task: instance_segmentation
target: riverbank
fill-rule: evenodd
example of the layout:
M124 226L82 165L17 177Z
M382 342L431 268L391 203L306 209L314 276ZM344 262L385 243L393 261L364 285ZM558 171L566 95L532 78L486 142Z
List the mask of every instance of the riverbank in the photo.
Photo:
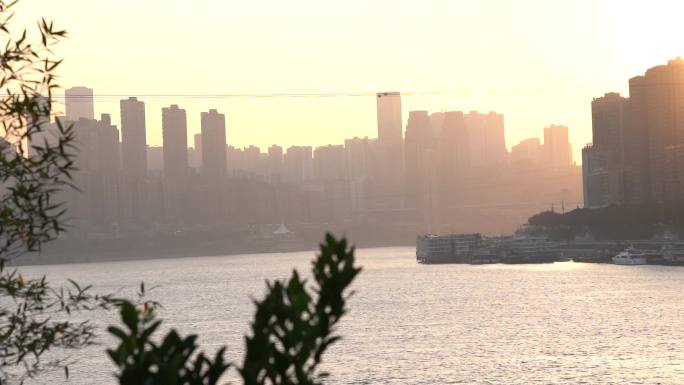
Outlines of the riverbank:
M40 253L26 253L11 263L15 266L105 262L156 259L169 259L202 256L215 256L249 254L256 254L316 251L326 232L318 229L310 229L278 236L273 235L266 237L252 234L238 233L161 234L153 236L97 237L65 238L48 243ZM348 230L339 229L331 231L336 234L343 234L358 248L392 247L397 246L415 246L415 233L411 230L392 232L365 232L358 229Z

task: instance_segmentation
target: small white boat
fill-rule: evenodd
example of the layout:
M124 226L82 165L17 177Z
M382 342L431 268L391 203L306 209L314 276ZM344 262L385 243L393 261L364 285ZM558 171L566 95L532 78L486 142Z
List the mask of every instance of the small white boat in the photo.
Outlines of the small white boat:
M623 251L618 254L612 258L614 264L619 265L643 265L647 264L647 259L645 254L631 247Z

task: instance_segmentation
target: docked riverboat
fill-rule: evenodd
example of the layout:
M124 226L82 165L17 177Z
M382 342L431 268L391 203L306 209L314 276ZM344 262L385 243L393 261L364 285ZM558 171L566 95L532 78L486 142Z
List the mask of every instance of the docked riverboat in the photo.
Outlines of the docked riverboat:
M632 247L629 247L612 258L614 264L619 265L646 265L648 262L646 254Z

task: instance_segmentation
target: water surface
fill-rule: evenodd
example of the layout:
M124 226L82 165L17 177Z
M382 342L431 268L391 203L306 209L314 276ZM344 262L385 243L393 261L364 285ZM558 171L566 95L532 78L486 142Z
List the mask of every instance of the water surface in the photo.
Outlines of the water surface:
M358 261L365 268L354 285L355 294L350 303L351 310L338 329L344 339L329 350L323 368L332 374L330 384L680 384L684 381L684 267L626 266L562 263L539 265L417 265L414 248L380 248L358 250ZM52 282L63 282L68 277L84 283L93 283L97 290L132 295L141 280L154 289L151 296L164 304L161 314L167 326L178 328L184 333L199 333L201 347L210 351L227 344L229 360L240 361L244 337L254 309L250 299L263 295L265 279L286 278L292 269L308 270L312 252L122 262L22 267L26 275L46 273ZM66 383L61 372L44 375L28 384L114 384L112 365L104 353L105 346L97 346L72 355L71 378ZM98 323L102 325L115 321L114 314L95 314ZM111 345L109 338L102 338L103 345Z

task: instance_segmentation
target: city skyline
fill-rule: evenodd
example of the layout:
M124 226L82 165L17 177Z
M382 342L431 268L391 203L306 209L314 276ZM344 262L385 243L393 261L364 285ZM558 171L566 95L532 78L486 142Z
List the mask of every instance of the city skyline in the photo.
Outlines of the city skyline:
M232 2L199 2L194 19L188 22L181 2L128 2L94 5L87 1L54 2L27 0L21 17L45 16L69 26L70 37L58 52L66 57L60 81L64 87L87 84L100 94L137 95L147 103L149 113L171 104L170 97L147 99L143 95L189 94L194 95L281 93L334 93L367 92L371 98L378 89L404 92L404 123L410 110L450 111L463 110L497 111L507 116L506 143L514 144L552 123L568 126L575 160L591 136L591 121L586 101L610 89L626 95L625 78L684 53L683 26L676 20L682 6L674 2L656 1L647 6L613 1L590 2L586 1L551 5L544 1L498 2L433 2L441 12L432 12L429 4L402 2L353 2L338 7L303 1L263 7ZM363 97L307 98L248 98L172 100L194 117L207 108L215 108L231 116L232 142L241 147L253 144L265 148L273 142L286 146L297 144L314 146L341 142L348 137L375 136L375 110ZM150 116L148 144L160 145L162 141L161 116ZM95 115L108 111L118 126L118 97L100 100ZM151 17L168 25L185 25L180 29L150 34L144 28ZM199 132L199 124L193 117L189 122L189 132ZM112 24L119 17L128 20L125 30ZM445 94L412 95L408 92L445 92ZM220 37L221 45L212 44L213 36ZM449 15L459 15L457 23Z
M393 222L407 227L403 231L469 228L474 225L464 218L481 218L484 230L491 232L510 231L535 212L554 204L580 205L580 169L571 162L567 126L551 125L537 131L546 143L535 137L537 157L529 151L511 154L506 147L504 114L456 111L431 112L424 110L408 111L409 119L404 127L401 93L393 91L375 93L377 133L372 137L354 137L321 146L274 144L265 149L252 145L240 148L230 141L231 116L213 108L200 114L201 134L188 133L188 124L191 120L183 106L174 104L161 109L165 146L150 146L146 141L147 119L145 102L133 96L120 100L122 126L120 130L112 123L110 114L102 114L99 119L89 119L97 94L87 87L68 88L69 117L59 118L65 124L73 124L79 149L73 181L81 189L65 196L74 215L75 237L97 233L115 237L148 229L154 233L169 231L185 231L196 226L222 227L284 223L297 226L315 223L325 223L343 227L370 224L389 227ZM487 223L485 219L502 211L507 212L505 220ZM50 136L52 128L32 140ZM538 184L539 180L554 181L548 184Z
M663 64L657 65L640 74L629 79L629 93L626 98L615 92L608 92L603 97L594 98L591 105L592 109L593 142L582 149L583 163L583 179L585 207L596 208L620 204L679 203L684 189L684 120L682 113L684 109L684 60L678 57Z
M162 148L166 134L164 128L168 124L165 115L171 111L180 109L184 121L182 130L185 134L184 142L187 149L200 148L201 155L202 122L206 114L221 113L225 122L226 145L232 149L245 150L258 149L263 155L272 146L278 146L283 148L307 146L313 149L334 145L339 145L351 138L364 138L377 139L379 143L388 146L401 146L410 127L411 115L415 113L429 113L428 122L435 136L439 137L444 118L450 113L459 112L467 123L470 137L477 132L482 132L484 136L469 150L483 159L495 158L494 163L505 162L515 146L531 139L538 138L535 136L522 138L518 143L511 143L506 140L506 132L503 114L495 111L482 112L478 110L427 111L422 109L406 111L402 106L403 93L396 91L385 91L372 94L376 97L375 133L365 136L351 135L338 142L318 144L298 143L286 144L264 141L269 144L264 146L253 143L242 145L230 141L234 134L230 122L230 115L213 108L204 108L196 119L187 116L187 109L171 100L156 113L148 114L150 108L144 100L136 96L128 96L117 101L120 106L135 106L136 111L133 118L137 126L145 132L145 138L139 137L136 142L144 143L148 150ZM56 117L62 116L71 121L76 122L80 119L96 119L92 112L99 102L97 92L87 86L79 85L64 90L63 104L67 106L65 114L57 110ZM161 116L162 143L148 143L150 128L148 122L157 115ZM534 135L539 135L542 140L546 134L540 134L541 129L545 131L550 128L562 127L566 130L562 141L569 141L571 131L566 125L552 123L537 129ZM493 140L497 142L493 145L499 147L492 153L487 154L487 147L483 147L485 143ZM581 156L576 157L571 142L570 151L570 162L580 164ZM195 120L200 123L200 132L193 132L189 128ZM498 130L494 137L487 137L491 129ZM188 164L193 165L192 154L188 154ZM155 166L146 165L147 170L157 170ZM111 119L111 111L101 113ZM121 130L121 143L125 141ZM120 116L131 115L130 111ZM70 104L72 113L68 114ZM112 119L112 124L118 127ZM481 165L475 162L474 166Z
M684 1L663 0L355 0L337 1L303 0L117 0L0 0L0 59L0 117L0 285L6 299L0 313L0 384L203 384L238 383L413 384L684 384L684 351L680 351L684 253Z

